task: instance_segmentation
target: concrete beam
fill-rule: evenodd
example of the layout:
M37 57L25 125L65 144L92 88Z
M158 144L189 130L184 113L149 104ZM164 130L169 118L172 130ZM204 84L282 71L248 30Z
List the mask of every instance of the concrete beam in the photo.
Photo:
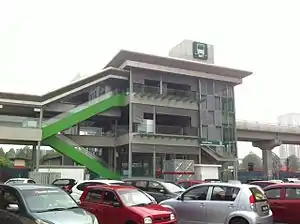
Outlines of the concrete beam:
M260 141L252 142L253 147L257 147L261 149L262 151L262 155L263 165L264 175L267 180L273 179L273 159L272 150L273 148L281 145L282 143L281 141L277 140L262 140L264 141Z
M252 142L252 146L255 147L257 147L261 149L262 150L271 150L275 147L279 146L283 143L279 140L261 140L263 141L258 141Z

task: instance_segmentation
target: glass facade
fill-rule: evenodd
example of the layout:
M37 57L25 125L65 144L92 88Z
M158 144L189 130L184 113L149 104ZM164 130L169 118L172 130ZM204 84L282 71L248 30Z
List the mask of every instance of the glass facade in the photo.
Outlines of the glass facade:
M235 114L234 95L234 87L232 84L224 82L212 80L201 80L201 84L200 91L199 95L201 96L200 100L201 104L200 109L201 113L200 117L201 121L200 124L201 128L201 138L202 142L207 142L224 146L224 155L233 156L237 154L236 139Z

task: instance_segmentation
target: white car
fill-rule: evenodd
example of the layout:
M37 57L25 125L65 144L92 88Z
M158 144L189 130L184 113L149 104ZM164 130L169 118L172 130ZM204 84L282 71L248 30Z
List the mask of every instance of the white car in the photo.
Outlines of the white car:
M71 194L70 194L73 199L78 202L84 190L87 186L96 185L128 185L122 181L116 180L101 179L99 180L86 180L79 182L75 185L73 186L71 190Z
M35 184L35 181L29 178L12 178L8 180L3 184Z

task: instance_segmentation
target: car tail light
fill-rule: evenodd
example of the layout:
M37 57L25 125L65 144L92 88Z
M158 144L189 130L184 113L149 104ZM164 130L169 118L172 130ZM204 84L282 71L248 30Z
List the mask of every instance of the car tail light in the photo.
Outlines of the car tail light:
M253 208L254 212L256 210L255 205L255 200L254 195L250 195L249 200L250 206L252 210Z

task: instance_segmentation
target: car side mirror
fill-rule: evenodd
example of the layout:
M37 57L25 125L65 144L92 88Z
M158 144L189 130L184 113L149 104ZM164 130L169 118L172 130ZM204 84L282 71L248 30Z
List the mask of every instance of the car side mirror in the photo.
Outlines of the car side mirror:
M7 211L12 212L18 212L19 210L19 206L16 204L8 204L8 206L6 208Z
M116 208L120 208L121 206L122 205L118 202L114 202L113 201L112 206Z

